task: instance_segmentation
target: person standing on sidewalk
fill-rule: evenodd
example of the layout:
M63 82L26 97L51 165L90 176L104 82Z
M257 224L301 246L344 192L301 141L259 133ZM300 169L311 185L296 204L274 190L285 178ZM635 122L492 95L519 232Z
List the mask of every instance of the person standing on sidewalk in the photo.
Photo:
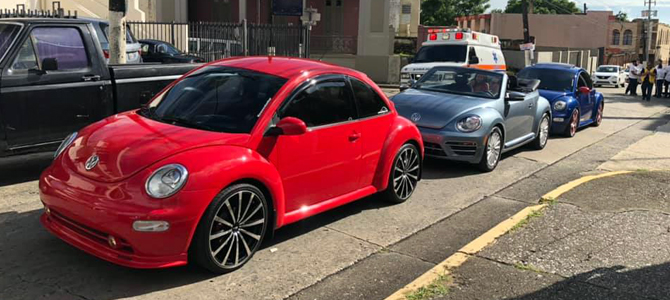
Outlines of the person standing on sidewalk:
M633 64L629 66L629 73L628 77L629 81L625 94L629 94L632 96L637 96L637 89L639 76L641 71L638 65L638 61L636 60L631 63Z
M660 59L656 68L656 89L655 98L661 98L663 95L663 89L665 81L665 74L666 70L663 65L661 60L660 62Z
M653 90L653 86L655 82L656 70L653 65L649 64L643 70L640 76L642 83L642 96L643 100L651 101L651 94Z
M665 75L664 82L665 92L664 94L665 98L670 98L670 64L667 64L669 65L665 67Z

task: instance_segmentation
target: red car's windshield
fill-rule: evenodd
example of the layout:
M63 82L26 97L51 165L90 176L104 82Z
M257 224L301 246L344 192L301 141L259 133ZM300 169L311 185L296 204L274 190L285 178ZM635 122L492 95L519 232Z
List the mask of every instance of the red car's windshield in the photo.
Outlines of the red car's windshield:
M170 89L151 103L148 108L142 111L142 115L160 121L177 125L212 131L234 133L249 133L253 128L263 109L282 86L286 83L286 79L252 71L220 66L209 66L198 70L179 82Z

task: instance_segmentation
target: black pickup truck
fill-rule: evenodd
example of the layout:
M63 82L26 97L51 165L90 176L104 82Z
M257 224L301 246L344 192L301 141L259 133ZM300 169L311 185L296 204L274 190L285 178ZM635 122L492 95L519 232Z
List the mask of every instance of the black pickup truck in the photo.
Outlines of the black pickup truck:
M140 107L172 81L199 65L197 64L179 64L107 65L95 30L89 22L73 18L23 18L0 18L0 157L29 152L52 150L70 133L112 114Z

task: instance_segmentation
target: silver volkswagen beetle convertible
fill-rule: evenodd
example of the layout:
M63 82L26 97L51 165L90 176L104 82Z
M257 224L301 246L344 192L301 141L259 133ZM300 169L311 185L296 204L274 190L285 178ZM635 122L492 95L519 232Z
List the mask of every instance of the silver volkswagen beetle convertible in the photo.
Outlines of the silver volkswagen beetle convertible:
M488 172L496 169L502 153L529 143L536 149L543 149L547 143L551 119L550 103L537 92L538 80L523 80L506 74L476 69L456 67L435 67L430 70L409 88L392 98L398 112L403 116L413 121L419 128L423 137L426 156L474 163L483 171Z

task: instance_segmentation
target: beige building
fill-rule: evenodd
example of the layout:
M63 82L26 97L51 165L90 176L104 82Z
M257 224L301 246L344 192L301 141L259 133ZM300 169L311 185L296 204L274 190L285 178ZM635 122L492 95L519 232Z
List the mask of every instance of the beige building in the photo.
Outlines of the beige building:
M605 48L608 44L607 40L609 17L613 15L611 11L589 11L585 14L563 15L533 14L529 15L529 27L530 35L535 37L536 47L569 48L580 48L584 49ZM457 17L458 26L462 28L469 28L473 30L497 35L502 40L523 40L523 29L522 14L493 13L489 14L470 16Z

